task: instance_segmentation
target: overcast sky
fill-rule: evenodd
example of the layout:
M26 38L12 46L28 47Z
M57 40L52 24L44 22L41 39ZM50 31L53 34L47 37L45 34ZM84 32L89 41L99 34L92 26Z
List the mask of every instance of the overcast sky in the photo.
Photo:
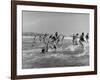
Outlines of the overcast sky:
M67 35L74 33L78 33L85 32L85 33L89 32L89 14L85 14L79 13L81 14L77 13L66 13L50 12L42 12L28 11L24 11L22 12L23 18L22 17L23 25L23 32L31 32L46 33L51 33L58 32L66 35L69 34Z

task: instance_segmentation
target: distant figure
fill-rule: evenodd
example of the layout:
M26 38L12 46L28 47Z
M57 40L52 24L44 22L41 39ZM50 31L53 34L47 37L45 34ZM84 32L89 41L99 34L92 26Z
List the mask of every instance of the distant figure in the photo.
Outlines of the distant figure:
M36 43L36 39L37 35L35 34L33 39L32 46L33 48L35 41Z
M84 44L83 43L85 42L84 37L84 33L82 33L80 37L79 43L80 43L83 48L84 48Z
M45 43L47 35L48 34L44 34L43 37L43 42Z
M34 41L35 42L37 35L35 34L33 39Z
M61 33L58 37L58 38L59 41L63 41L64 39L64 35L62 34Z
M78 45L78 38L79 34L77 32L76 36L75 34L73 34L73 38L72 41L74 45Z
M42 35L39 36L39 40L41 43L42 39Z
M75 37L75 45L78 45L78 38L79 34L77 33Z
M74 33L72 37L73 37L72 41L74 45L75 43L75 37L76 37Z
M56 39L58 36L58 32L56 32L55 35Z
M86 38L86 42L88 42L89 37L89 33L87 33L85 37Z

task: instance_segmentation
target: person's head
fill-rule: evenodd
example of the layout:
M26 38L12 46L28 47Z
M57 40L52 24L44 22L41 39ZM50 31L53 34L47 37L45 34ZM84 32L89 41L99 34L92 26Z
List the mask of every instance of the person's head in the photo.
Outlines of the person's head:
M77 33L76 35L78 36L80 34Z
M55 33L58 34L58 32Z
M81 34L84 36L84 33Z

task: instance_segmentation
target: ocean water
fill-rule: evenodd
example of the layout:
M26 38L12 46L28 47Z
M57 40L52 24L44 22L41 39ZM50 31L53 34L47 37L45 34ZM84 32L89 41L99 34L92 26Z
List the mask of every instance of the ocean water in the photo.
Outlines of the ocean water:
M53 49L49 49L48 52L43 54L44 53L41 53L42 48L44 45L43 43L38 41L37 39L36 42L33 42L33 37L31 36L23 36L23 40L22 44L23 42L22 46L23 44L22 48L23 46L22 55L22 68L24 69L39 68L43 68L58 67L68 67L83 66L89 66L89 44L85 44L85 48L84 49L79 45L73 45L72 42L72 38L70 37L65 37L63 42L59 43L58 47L56 51Z

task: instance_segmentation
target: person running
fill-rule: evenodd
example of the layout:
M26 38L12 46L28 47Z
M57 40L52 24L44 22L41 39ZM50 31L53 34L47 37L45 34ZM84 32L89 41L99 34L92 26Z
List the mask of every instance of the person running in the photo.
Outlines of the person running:
M42 35L39 35L39 40L41 43L42 39Z
M48 34L44 34L43 37L43 43L45 43L47 35Z
M76 37L74 33L72 37L73 37L72 41L74 45L75 43L75 37Z
M55 35L56 39L58 36L58 32L56 32Z
M87 42L88 42L89 37L89 33L87 33L85 37Z
M85 42L84 35L84 33L82 33L79 40L80 45L84 48L83 42Z
M33 48L34 44L35 42L36 44L36 39L37 35L35 33L34 35L32 45Z
M35 43L37 35L35 33L34 36L33 40Z
M79 34L77 33L75 37L75 45L78 45L78 38Z
M78 38L79 34L77 32L76 36L74 33L72 37L73 37L72 41L74 45L78 45Z

